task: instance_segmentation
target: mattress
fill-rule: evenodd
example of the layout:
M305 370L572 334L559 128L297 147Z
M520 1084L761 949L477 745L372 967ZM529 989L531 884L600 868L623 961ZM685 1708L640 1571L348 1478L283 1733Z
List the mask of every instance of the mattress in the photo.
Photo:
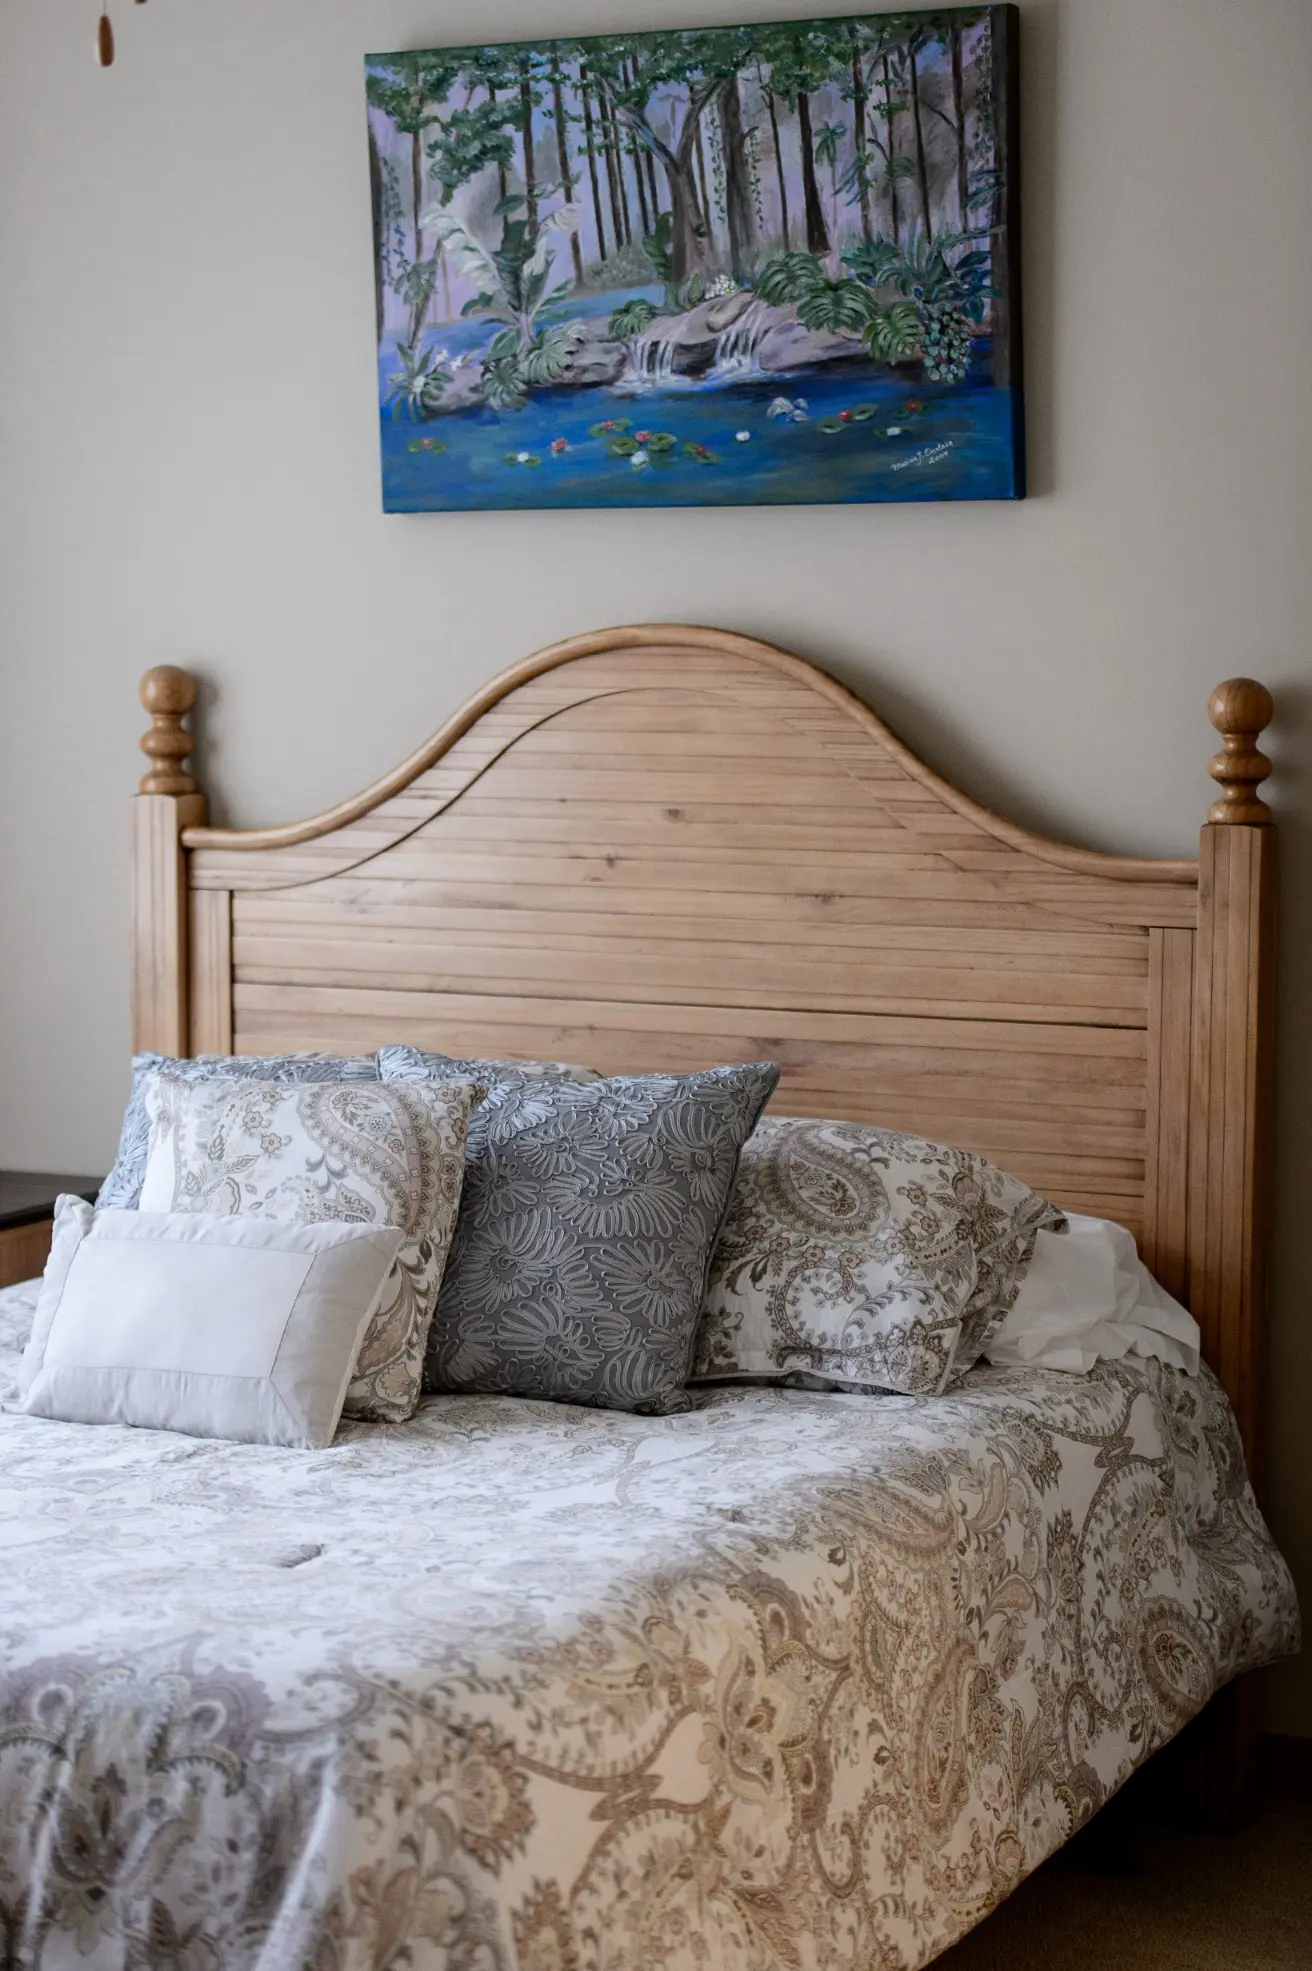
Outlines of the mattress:
M1232 1417L1216 1382L1150 1362L1119 1361L1081 1377L1031 1369L980 1369L959 1392L935 1400L722 1388L659 1420L503 1399L433 1399L407 1427L348 1425L329 1451L292 1452L0 1415L0 1962L42 1971L147 1965L173 1971L866 1971L921 1966L985 1915L1230 1677L1296 1647L1294 1590L1246 1485ZM9 1396L32 1296L0 1295L0 1397Z

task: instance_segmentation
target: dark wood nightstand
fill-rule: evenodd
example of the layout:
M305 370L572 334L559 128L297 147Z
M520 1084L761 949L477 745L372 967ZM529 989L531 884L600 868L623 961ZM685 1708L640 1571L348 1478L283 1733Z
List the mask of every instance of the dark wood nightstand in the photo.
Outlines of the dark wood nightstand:
M94 1202L101 1181L84 1175L68 1176L46 1173L0 1171L0 1289L42 1274L50 1249L55 1201L61 1193L74 1193Z

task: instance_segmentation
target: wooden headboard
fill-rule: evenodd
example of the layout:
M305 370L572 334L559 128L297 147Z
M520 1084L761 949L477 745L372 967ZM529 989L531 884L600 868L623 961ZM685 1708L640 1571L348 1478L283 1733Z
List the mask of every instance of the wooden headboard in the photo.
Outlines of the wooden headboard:
M205 801L186 769L194 682L171 666L147 674L141 696L154 721L142 744L154 762L135 804L134 1042L168 1053L363 1050L401 1039L452 1053L575 1059L612 1073L772 1056L784 1069L775 1107L783 1112L874 1119L982 1150L1066 1205L1129 1224L1160 1280L1191 1304L1254 1455L1258 1452L1268 1234L1275 831L1257 788L1270 769L1255 740L1273 714L1269 693L1247 679L1219 686L1208 707L1225 747L1210 769L1221 785L1195 860L1120 859L1049 842L988 812L930 771L849 691L810 664L759 642L715 630L659 625L598 632L534 654L489 685L393 773L328 813L284 827L240 832L206 827Z

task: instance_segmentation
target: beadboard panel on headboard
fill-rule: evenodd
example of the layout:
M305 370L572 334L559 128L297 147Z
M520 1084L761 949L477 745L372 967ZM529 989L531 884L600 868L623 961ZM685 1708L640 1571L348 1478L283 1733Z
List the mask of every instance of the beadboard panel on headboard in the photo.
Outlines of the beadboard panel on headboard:
M192 1037L247 1053L311 1047L353 1052L392 1037L449 1052L578 1059L612 1073L770 1055L784 1068L775 1109L881 1121L982 1150L1070 1207L1121 1219L1155 1250L1163 1201L1149 1194L1147 1138L1173 1067L1153 1037L1149 1010L1169 987L1168 935L1192 941L1198 901L1194 876L1106 876L1095 857L1054 864L940 787L813 679L729 653L660 648L588 655L521 684L401 791L327 835L258 851L198 843L192 854L199 948L230 981L230 1019Z

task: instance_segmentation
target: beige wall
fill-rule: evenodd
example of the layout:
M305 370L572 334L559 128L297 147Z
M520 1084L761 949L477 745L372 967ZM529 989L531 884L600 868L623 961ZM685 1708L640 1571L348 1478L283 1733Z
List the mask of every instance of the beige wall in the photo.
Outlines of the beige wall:
M389 766L481 680L529 647L596 624L661 616L711 622L776 639L836 669L960 784L1026 822L1108 849L1189 853L1207 798L1207 688L1238 670L1269 680L1282 705L1274 749L1286 861L1280 1261L1273 1381L1273 1519L1312 1599L1312 1270L1303 1243L1312 1177L1312 792L1304 763L1312 698L1312 7L1307 0L1037 0L1024 8L1025 272L1033 497L1025 505L383 518L378 508L368 196L360 58L365 49L541 33L549 22L533 1L217 0L118 12L120 66L104 75L91 64L94 0L10 0L0 28L0 1164L101 1168L111 1154L127 1071L125 803L137 770L135 684L146 664L179 659L204 672L204 769L220 814L243 823L291 818L344 794ZM561 0L550 17L563 31L688 23L691 0ZM1271 1679L1269 1718L1312 1734L1312 1660ZM798 2L715 0L714 17L788 15Z

